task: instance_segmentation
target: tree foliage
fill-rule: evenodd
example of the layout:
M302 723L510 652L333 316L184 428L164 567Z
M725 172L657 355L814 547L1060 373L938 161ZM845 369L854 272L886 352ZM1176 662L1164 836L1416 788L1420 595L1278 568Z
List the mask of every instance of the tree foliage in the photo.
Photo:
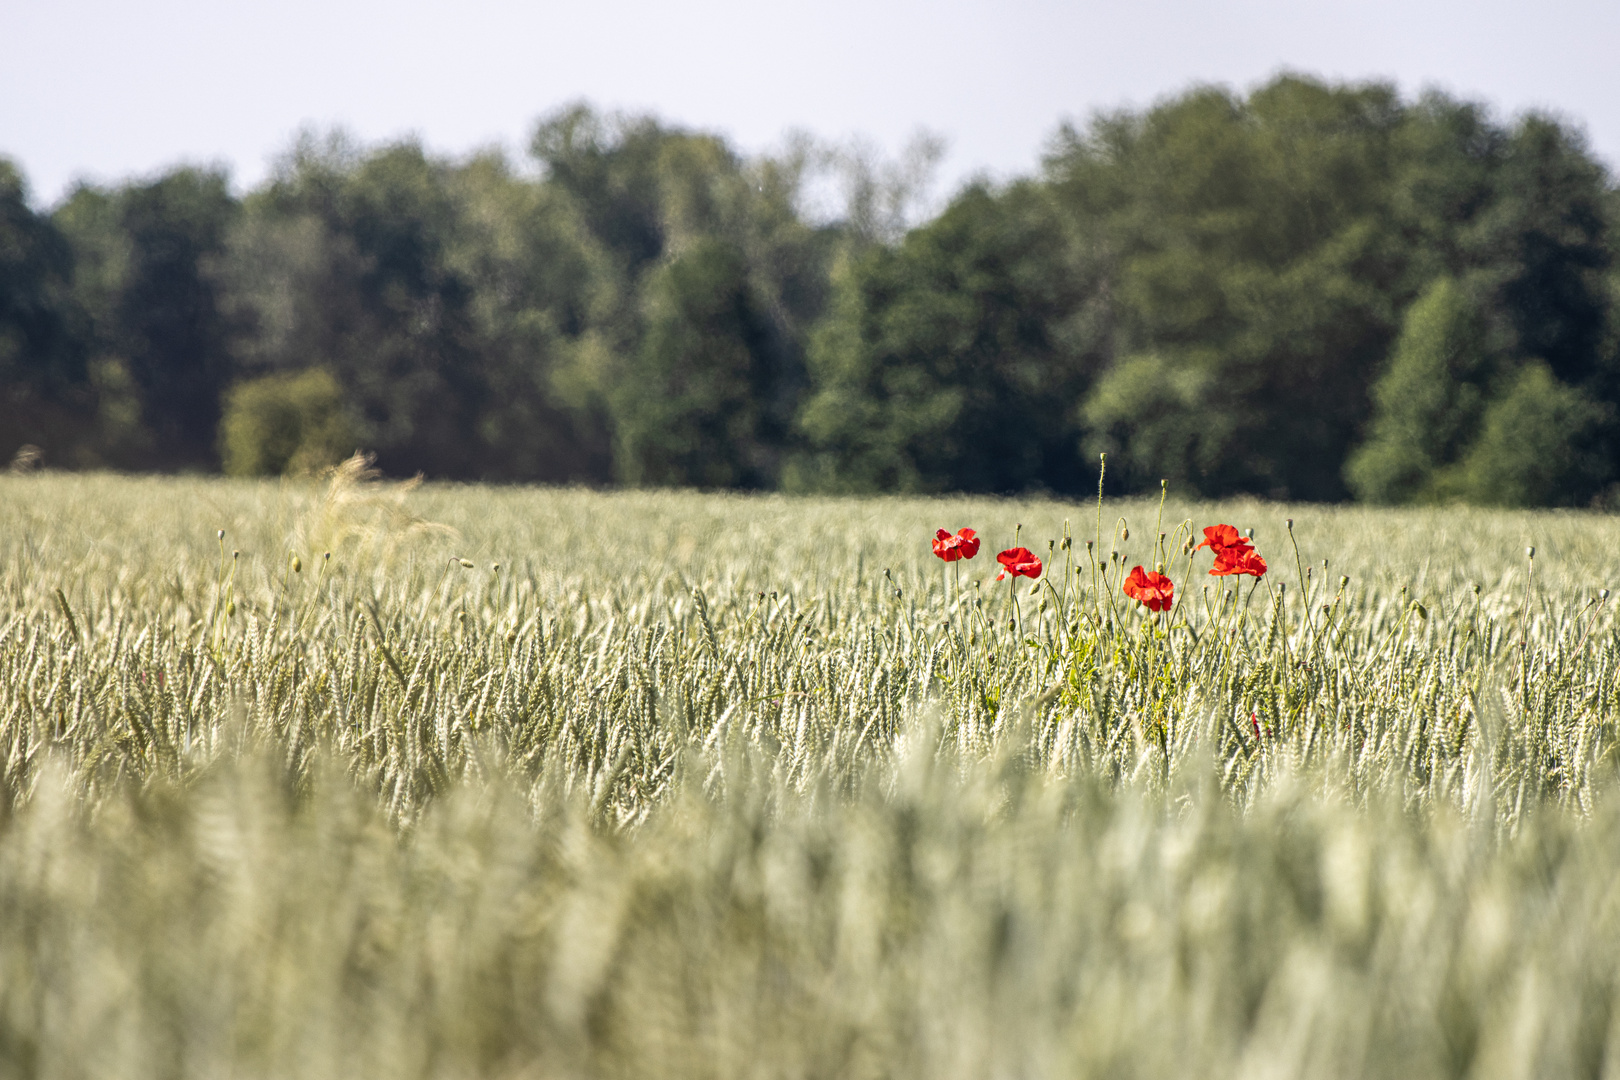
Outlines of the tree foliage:
M1386 84L1337 84L1286 74L1246 94L1211 86L1059 129L1039 175L964 187L930 220L915 219L939 142L921 138L897 161L795 135L775 154L746 156L719 135L574 104L538 121L525 164L488 152L453 161L408 140L364 148L341 135L302 135L262 186L238 198L221 172L187 167L109 187L81 186L47 216L29 208L18 171L0 167L0 411L57 462L167 468L217 464L228 388L319 369L334 380L352 436L386 471L474 479L850 491L1085 491L1099 451L1109 454L1111 483L1149 491L1166 478L1190 494L1418 502L1582 503L1609 498L1620 431L1620 282L1613 253L1620 193L1573 127L1535 113L1503 124L1481 106L1434 92L1410 101Z

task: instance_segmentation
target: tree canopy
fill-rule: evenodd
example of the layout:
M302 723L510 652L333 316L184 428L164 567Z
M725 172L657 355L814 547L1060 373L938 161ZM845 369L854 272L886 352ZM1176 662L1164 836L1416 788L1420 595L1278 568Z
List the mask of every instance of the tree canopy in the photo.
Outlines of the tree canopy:
M930 219L905 219L939 146L924 140L898 163L796 137L777 155L744 156L720 136L575 103L537 122L525 164L491 153L449 160L412 141L365 147L339 134L300 136L262 186L238 196L221 172L187 167L112 186L81 186L49 213L31 208L18 167L0 163L0 455L35 442L53 464L148 468L290 469L292 432L321 432L320 448L351 439L391 472L471 479L834 491L1087 491L1101 451L1123 487L1330 500L1580 505L1620 501L1620 283L1615 254L1620 193L1575 128L1542 114L1501 122L1479 105L1436 93L1408 100L1387 84L1338 84L1287 74L1245 95L1214 86L1059 128L1038 175L962 188ZM831 189L846 196L830 213L812 196Z

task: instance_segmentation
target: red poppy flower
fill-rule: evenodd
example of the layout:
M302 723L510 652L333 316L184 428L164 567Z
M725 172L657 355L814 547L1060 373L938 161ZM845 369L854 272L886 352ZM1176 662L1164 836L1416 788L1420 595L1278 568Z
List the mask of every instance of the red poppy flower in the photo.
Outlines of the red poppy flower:
M997 556L997 561L1003 566L1003 571L997 575L996 581L1002 580L1008 576L1024 576L1037 579L1042 573L1042 561L1026 548L1019 547L1000 552Z
M962 528L954 536L943 529L938 529L933 544L933 551L935 555L947 562L973 558L978 552L981 543L972 528Z
M1210 547L1217 556L1224 548L1235 546L1244 546L1250 543L1247 539L1241 536L1235 527L1223 523L1203 529L1205 540L1197 546L1194 550Z
M1267 572L1267 563L1252 547L1245 545L1222 548L1217 554L1214 565L1210 572L1212 576L1249 575L1259 579Z
M1173 603L1173 582L1165 575L1155 571L1146 571L1139 565L1134 568L1122 586L1123 592L1130 598L1144 605L1154 612L1168 611Z

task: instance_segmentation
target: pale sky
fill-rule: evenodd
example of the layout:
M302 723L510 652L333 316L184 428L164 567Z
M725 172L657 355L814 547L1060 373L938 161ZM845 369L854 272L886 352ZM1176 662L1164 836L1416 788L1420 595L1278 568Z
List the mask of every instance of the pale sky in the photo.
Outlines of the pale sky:
M667 121L724 134L746 152L772 149L794 127L830 140L862 136L893 154L921 127L945 137L948 147L939 185L946 191L976 172L1002 177L1034 170L1046 140L1065 117L1083 121L1093 110L1145 105L1201 81L1248 89L1284 68L1336 79L1392 79L1408 96L1431 86L1489 104L1505 119L1534 107L1579 123L1611 170L1620 159L1620 3L1615 0L1234 0L1141 0L985 3L974 0L837 0L791 5L752 0L542 2L409 0L0 0L0 153L20 163L39 205L54 203L77 177L110 182L180 163L225 163L239 189L256 185L302 126L342 126L368 144L414 133L433 151L456 155L496 143L520 153L537 118L576 98L607 108L654 112Z

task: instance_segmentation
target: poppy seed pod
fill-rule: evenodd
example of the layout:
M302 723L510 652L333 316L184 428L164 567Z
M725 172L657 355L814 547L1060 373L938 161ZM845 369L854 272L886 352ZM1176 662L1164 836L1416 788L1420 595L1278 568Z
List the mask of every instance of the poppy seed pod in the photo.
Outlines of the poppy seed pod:
M1606 588L1599 589L1598 596L1601 601L1606 601L1610 594L1610 591Z
M1533 546L1527 546L1525 550L1526 557L1532 559L1535 557L1536 548Z

